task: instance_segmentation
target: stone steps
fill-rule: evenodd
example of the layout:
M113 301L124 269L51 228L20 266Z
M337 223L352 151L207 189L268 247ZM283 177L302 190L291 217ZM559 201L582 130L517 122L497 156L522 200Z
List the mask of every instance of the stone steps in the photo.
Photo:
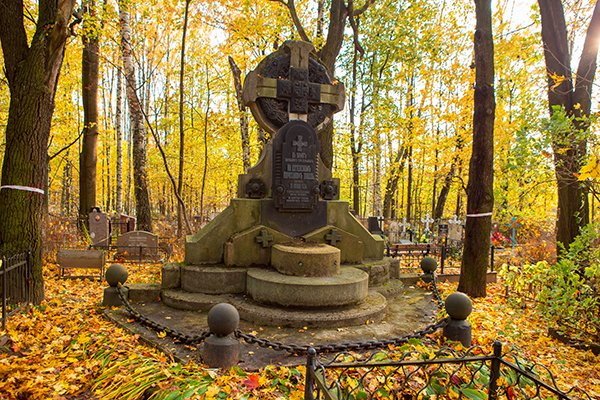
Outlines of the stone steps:
M231 302L231 295L214 295L199 293L188 292L178 289L170 289L168 290L162 290L161 297L163 303L168 306L176 309L194 311L202 311L207 312L213 305L223 302Z
M187 292L211 294L220 294L243 293L246 287L246 268L242 268L226 267L222 265L181 265L181 288Z
M245 299L235 296L230 301L238 310L242 319L246 321L261 325L285 327L320 327L335 328L347 326L353 326L380 321L384 318L388 302L384 296L376 292L369 292L366 298L358 304L347 306L318 309L303 309L259 304L249 299Z
M304 307L328 307L355 304L365 299L368 293L368 283L369 277L367 273L356 268L344 267L338 275L326 277L305 277L284 275L274 271L262 269L254 269L248 270L246 285L246 293L257 302L265 304L276 304L281 306Z

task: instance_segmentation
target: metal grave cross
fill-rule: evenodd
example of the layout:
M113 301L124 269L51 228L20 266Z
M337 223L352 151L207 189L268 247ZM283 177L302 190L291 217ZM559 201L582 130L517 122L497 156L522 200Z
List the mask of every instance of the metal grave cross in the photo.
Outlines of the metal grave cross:
M430 230L429 225L435 221L433 220L435 219L431 218L430 214L426 214L426 217L421 219L421 222L425 224L425 230L426 232L430 232Z
M255 237L256 242L258 243L264 248L270 247L272 242L273 242L273 236L265 229L261 229L259 235Z
M333 246L334 246L339 242L340 242L342 238L340 234L335 229L331 229L325 236L325 241L329 244Z
M330 104L336 107L335 113L343 108L345 99L344 86L340 84L326 84L309 81L309 69L310 53L314 50L314 46L307 42L290 40L283 43L282 48L290 54L290 63L288 79L278 78L272 78L261 75L261 71L255 70L250 72L246 77L243 92L243 100L246 105L250 105L254 115L254 107L258 98L271 98L288 101L288 120L299 120L308 121L309 104ZM273 133L277 130L273 125L261 117L256 119L262 127Z
M398 225L401 227L402 227L402 233L405 234L407 230L407 228L410 228L410 223L406 221L406 217L403 217L402 221L403 222Z
M448 223L452 225L457 225L462 224L462 221L459 219L458 218L456 214L454 214L452 219L450 219L449 218Z

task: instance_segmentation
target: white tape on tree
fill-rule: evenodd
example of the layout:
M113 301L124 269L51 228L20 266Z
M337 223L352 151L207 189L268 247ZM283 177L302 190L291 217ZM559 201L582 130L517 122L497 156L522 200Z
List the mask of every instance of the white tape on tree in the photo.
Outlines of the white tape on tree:
M33 187L16 185L3 185L5 186L0 186L0 190L5 189L9 189L25 191L33 192L43 194L45 193L43 189Z
M488 212L484 213L472 214L467 214L466 217L473 218L483 217L492 216L492 212Z

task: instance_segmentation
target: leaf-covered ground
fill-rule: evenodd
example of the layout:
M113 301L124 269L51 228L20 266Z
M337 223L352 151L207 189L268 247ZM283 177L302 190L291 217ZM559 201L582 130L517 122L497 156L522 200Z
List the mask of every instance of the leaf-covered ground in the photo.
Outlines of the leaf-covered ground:
M268 367L257 373L246 372L236 367L226 371L208 370L197 364L180 365L104 318L100 306L104 283L87 280L67 280L57 279L57 267L49 263L46 267L46 300L26 313L10 317L7 329L0 338L0 399L136 399L151 394L153 398L246 399L303 398L304 384L304 368ZM495 339L520 347L521 355L548 366L557 378L560 387L568 388L574 385L584 387L592 397L600 398L600 356L595 356L589 351L575 350L548 337L546 326L532 308L514 308L506 302L501 284L490 285L488 298L474 300L474 311L470 318L474 331L474 344L490 347ZM131 282L149 282L158 280L160 267L156 265L135 265L128 265ZM455 290L455 284L440 284L444 296Z

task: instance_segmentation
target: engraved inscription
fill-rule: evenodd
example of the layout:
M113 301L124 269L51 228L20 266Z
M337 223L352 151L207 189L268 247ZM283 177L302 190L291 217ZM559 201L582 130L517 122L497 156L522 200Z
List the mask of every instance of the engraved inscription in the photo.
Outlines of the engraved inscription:
M275 155L273 169L273 191L276 208L280 211L312 211L318 202L319 188L317 177L317 140L315 130L303 121L294 121L283 127L279 133L274 144Z

